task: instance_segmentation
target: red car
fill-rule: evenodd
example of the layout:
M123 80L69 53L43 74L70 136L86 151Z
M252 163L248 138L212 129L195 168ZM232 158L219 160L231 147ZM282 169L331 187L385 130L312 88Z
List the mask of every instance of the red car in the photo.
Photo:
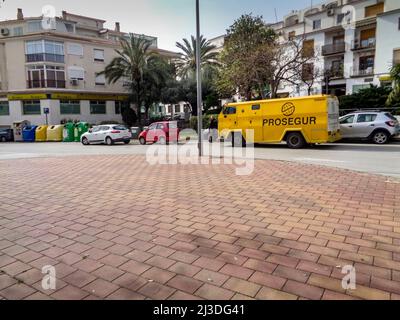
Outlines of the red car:
M179 138L179 131L178 127L177 122L171 121L166 121L162 122L159 122L151 124L148 129L142 132L139 136L139 141L141 145L145 145L148 143L158 143L162 144L177 143Z

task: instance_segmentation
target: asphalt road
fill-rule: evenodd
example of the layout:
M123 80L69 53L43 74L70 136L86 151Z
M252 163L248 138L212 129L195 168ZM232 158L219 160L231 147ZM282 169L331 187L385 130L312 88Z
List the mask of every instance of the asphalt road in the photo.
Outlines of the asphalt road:
M352 170L369 173L380 174L400 178L400 142L393 142L387 145L379 146L370 144L358 143L346 143L321 145L300 150L292 150L287 148L285 144L255 146L254 158L258 159L264 159L286 161L292 161L302 163L327 166ZM0 160L6 160L42 157L57 157L90 155L110 155L114 154L118 155L133 154L131 155L147 154L149 146L140 146L137 142L133 142L129 145L119 145L109 146L99 145L86 147L78 143L0 143ZM205 154L209 154L208 149L208 145L205 145ZM230 147L226 147L226 150L229 154ZM197 146L193 145L194 151Z

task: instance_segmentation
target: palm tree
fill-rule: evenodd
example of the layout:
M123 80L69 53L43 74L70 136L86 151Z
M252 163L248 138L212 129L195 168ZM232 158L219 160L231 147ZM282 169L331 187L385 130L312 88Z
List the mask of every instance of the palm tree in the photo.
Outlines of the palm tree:
M183 39L183 43L177 42L176 46L183 51L181 58L177 61L178 76L182 78L189 78L194 76L196 72L196 38L192 35L190 43L188 39ZM202 36L200 38L201 68L210 67L219 65L218 60L217 62L218 53L214 51L216 47L210 43L207 39Z
M121 49L115 50L117 55L106 67L100 74L104 74L108 82L113 84L122 79L126 80L130 85L132 101L136 104L138 112L138 120L141 121L141 108L144 102L150 102L146 98L148 95L146 90L155 86L152 85L161 86L165 77L163 68L157 68L162 64L166 62L151 49L151 42L144 38L130 34L129 37L124 37L120 39Z

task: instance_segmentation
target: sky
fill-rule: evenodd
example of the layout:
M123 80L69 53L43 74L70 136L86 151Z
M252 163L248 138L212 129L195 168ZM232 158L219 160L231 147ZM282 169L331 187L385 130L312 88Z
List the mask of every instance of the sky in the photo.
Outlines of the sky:
M159 48L176 51L175 42L195 34L195 0L5 0L0 6L0 20L15 19L17 8L22 8L25 16L41 16L43 6L51 5L55 8L57 16L61 16L61 10L73 13L107 20L106 27L113 30L115 21L121 22L121 31L150 35L158 37ZM209 39L222 35L231 24L241 15L247 13L252 13L256 15L262 15L267 22L276 22L275 9L279 20L292 10L305 8L311 5L312 0L200 0L201 12L201 32Z

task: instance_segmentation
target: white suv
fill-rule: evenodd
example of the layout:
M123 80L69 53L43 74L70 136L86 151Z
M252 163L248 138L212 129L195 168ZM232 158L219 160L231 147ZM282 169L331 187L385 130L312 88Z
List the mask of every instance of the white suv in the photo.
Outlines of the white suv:
M344 139L363 139L370 140L376 144L386 144L394 136L398 135L400 132L400 125L398 120L391 114L387 112L372 112L367 111L363 112L358 112L350 114L340 118L341 134Z
M83 145L98 144L103 144L112 145L117 142L122 142L126 144L129 144L131 140L131 134L129 130L125 127L121 125L102 125L91 128L87 133L83 134L81 138L81 142Z

